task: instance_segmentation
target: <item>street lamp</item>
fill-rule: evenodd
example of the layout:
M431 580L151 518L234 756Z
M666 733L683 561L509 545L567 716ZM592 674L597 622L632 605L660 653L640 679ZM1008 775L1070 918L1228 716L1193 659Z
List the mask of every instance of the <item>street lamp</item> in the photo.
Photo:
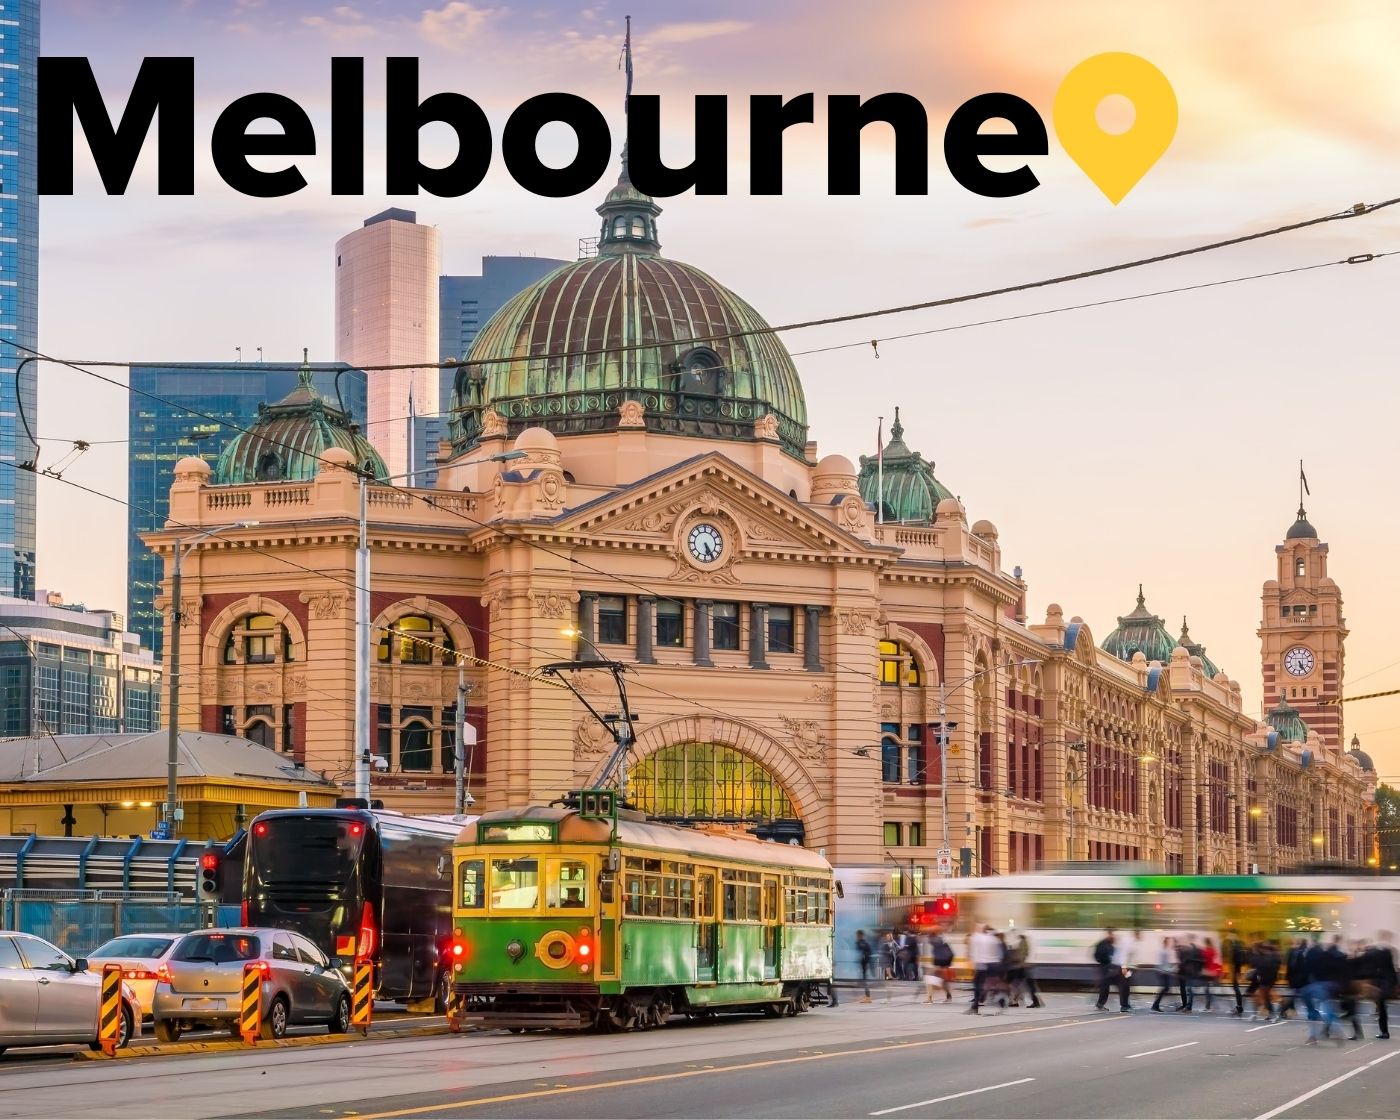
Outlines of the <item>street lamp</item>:
M948 686L940 677L939 688L939 716L938 731L940 755L940 771L942 819L942 843L941 853L944 859L951 859L951 851L949 830L948 777L947 753L949 725L947 719L947 694L972 682L985 674L996 671L1001 666L993 665L973 673ZM1026 659L1013 662L1010 667L1015 668L1040 663L1038 659Z
M182 605L182 562L185 555L203 540L231 530L257 527L258 521L245 520L203 531L186 541L180 538L174 540L171 591L171 645L168 671L170 681L169 700L167 775L167 793L164 816L169 838L173 839L184 813L177 805L178 745L180 714L179 702Z
M370 557L368 537L368 487L371 482L390 483L397 480L412 479L418 472L412 471L384 478L376 478L362 468L357 470L359 482L359 544L356 554L355 586L356 604L355 655L356 662L353 754L356 798L368 805L370 796L370 726L368 717L370 664ZM528 453L522 450L510 450L455 465L462 467L524 458ZM464 718L464 710L459 716L459 727Z

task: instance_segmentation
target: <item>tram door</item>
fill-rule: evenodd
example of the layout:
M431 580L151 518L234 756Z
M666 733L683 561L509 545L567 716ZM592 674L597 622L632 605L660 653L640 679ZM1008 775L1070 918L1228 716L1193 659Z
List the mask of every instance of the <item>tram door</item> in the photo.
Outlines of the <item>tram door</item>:
M780 956L780 923L778 881L776 877L765 876L762 881L763 962L765 979L774 979L777 975Z
M700 872L698 876L697 921L697 982L717 982L717 936L715 878L714 872Z

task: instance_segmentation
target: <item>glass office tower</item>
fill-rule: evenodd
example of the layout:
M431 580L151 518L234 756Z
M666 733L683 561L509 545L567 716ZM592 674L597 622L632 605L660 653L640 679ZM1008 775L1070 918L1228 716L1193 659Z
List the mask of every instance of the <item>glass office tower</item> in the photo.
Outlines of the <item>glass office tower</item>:
M25 431L37 433L37 363L21 364L37 344L38 249L38 205L36 168L37 62L39 51L40 0L0 0L0 593L27 599L34 594L36 529L36 475L22 466L35 462L36 448Z
M160 658L163 648L163 618L154 608L163 575L161 562L142 542L139 534L164 526L175 463L189 455L205 459L213 468L225 443L256 419L259 403L279 401L296 387L298 366L288 363L272 369L257 363L130 367L129 422L128 596L127 625ZM329 401L337 400L335 370L345 370L339 379L339 395L352 419L363 431L366 415L365 373L335 364L312 364L314 385Z

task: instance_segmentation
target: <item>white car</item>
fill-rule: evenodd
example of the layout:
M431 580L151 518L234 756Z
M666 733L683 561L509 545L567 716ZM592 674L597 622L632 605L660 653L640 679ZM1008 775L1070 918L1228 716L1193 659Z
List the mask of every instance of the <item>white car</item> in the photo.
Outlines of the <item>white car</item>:
M101 993L101 971L89 971L86 959L74 959L52 944L33 935L0 930L0 1055L9 1047L86 1044L95 1050L101 1048L98 1040ZM123 981L117 1046L128 1046L141 1032L141 1006L131 986Z
M165 961L180 938L180 934L129 934L115 937L92 951L88 956L89 970L100 972L103 965L110 963L119 965L123 970L123 977L137 995L142 1015L147 1018L151 1017L159 966Z

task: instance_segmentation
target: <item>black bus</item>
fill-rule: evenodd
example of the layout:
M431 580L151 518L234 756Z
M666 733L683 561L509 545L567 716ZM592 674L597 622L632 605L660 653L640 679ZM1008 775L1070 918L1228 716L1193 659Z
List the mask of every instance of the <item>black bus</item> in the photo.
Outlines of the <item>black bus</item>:
M376 998L420 1004L430 998L439 1011L445 1008L448 987L447 954L451 939L451 845L464 826L476 817L417 818L386 810L339 808L270 810L257 816L248 828L243 880L242 917L244 925L289 928L311 939L352 978L354 960L368 958L375 962Z

